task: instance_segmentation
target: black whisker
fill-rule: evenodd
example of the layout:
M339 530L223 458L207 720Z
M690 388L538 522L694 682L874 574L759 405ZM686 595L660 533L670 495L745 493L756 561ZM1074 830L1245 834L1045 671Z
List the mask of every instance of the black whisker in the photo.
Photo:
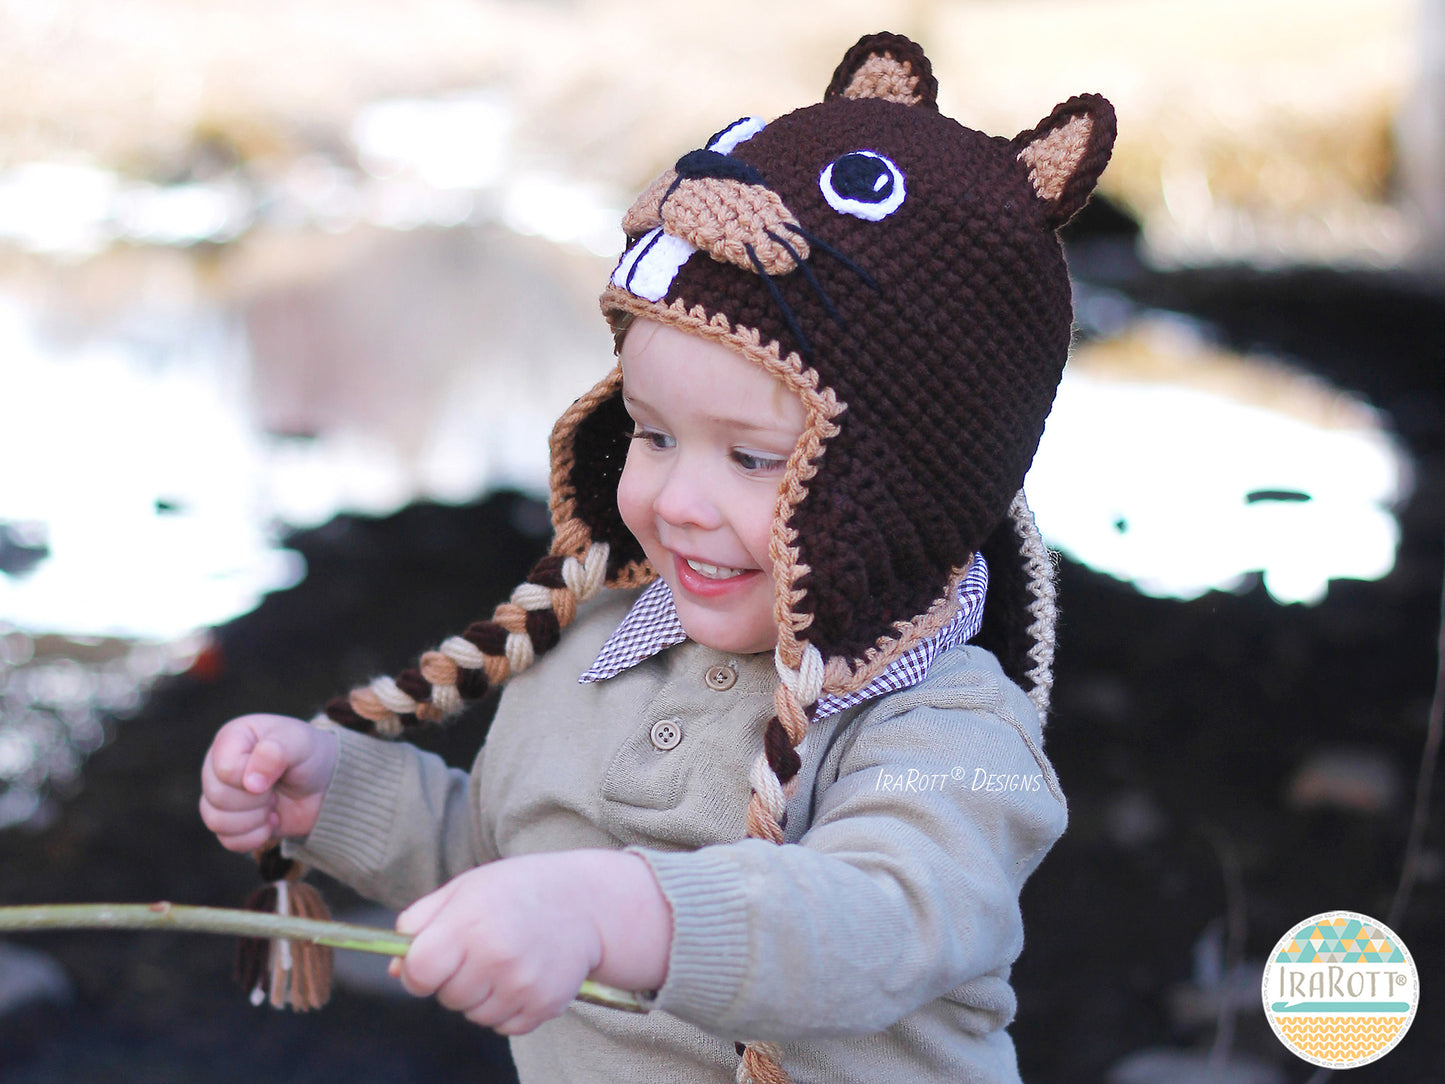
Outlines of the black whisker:
M771 230L766 230L766 235L782 247L792 257L808 283L817 295L831 319L840 327L846 327L846 322L838 312L809 265L786 239Z
M862 279L864 283L877 293L882 294L881 288L872 276L837 249L810 232L806 231L800 226L793 223L784 223L785 228L790 229L808 242L810 246L820 249L838 261Z
M789 330L797 341L801 353L805 359L812 362L813 354L811 344L798 323L793 312L786 302L776 284L764 269L752 244L746 244L745 248L750 260L773 300L778 307Z

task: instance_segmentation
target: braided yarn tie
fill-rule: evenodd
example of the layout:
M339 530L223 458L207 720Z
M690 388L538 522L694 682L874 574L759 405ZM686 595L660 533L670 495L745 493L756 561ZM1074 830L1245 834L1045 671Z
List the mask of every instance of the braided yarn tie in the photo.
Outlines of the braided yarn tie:
M812 643L804 644L802 656L798 669L792 669L783 660L780 652L775 650L775 667L782 685L805 706L814 703L821 694L825 671L824 661L820 652Z
M594 597L605 584L610 550L606 543L592 543L582 558L551 556L539 561L526 581L515 588L508 601L497 606L490 621L475 622L463 635L449 637L436 649L423 654L416 668L407 670L396 677L380 676L326 707L326 716L335 723L373 731L381 737L396 738L407 726L444 721L492 687L529 668L539 655L556 643L562 629L573 623L579 605Z
M805 642L798 667L794 669L783 660L780 647L775 653L775 665L780 679L775 698L777 718L770 722L765 737L765 747L750 767L749 780L752 791L745 817L747 836L783 844L787 802L797 789L797 772L801 762L797 750L806 738L808 722L807 710L821 695L825 670L822 654L813 644ZM747 1044L735 1078L742 1084L789 1084L790 1078L781 1065L782 1051L777 1043L761 1042Z
M1058 616L1056 572L1052 553L1044 542L1021 489L1014 497L1009 512L1021 541L1021 548L1029 577L1028 590L1032 598L1027 609L1033 620L1026 630L1031 642L1027 654L1035 665L1025 674L1033 684L1028 694L1043 720L1048 711L1053 677L1052 669Z

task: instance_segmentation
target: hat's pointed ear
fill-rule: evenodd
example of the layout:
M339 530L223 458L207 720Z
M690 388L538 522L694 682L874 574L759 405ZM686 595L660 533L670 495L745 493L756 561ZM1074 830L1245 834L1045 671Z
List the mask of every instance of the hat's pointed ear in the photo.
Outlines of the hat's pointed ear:
M1047 221L1052 228L1062 227L1086 203L1110 157L1116 136L1116 120L1113 108L1107 100L1095 94L1074 96L1058 106L1035 128L1019 134L1011 142L1019 159L1029 171L1029 178L1036 194L1045 205Z
M937 82L932 73L931 66L921 47L906 37L889 33L865 35L848 51L836 70L824 96L825 101L839 97L852 98L874 98L937 109Z

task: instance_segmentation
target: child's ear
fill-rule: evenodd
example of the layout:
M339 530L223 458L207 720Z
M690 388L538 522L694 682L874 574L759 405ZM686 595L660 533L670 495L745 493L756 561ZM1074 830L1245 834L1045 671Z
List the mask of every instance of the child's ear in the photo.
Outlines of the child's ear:
M847 52L835 71L824 96L825 101L837 98L875 98L937 109L937 82L932 73L931 64L920 46L906 37L890 33L879 33L864 36Z
M1029 172L1029 179L1037 196L1045 206L1046 218L1051 228L1058 229L1084 206L1109 160L1116 136L1116 119L1112 105L1098 94L1084 94L1072 98L1056 107L1038 126L1015 137L1010 143Z

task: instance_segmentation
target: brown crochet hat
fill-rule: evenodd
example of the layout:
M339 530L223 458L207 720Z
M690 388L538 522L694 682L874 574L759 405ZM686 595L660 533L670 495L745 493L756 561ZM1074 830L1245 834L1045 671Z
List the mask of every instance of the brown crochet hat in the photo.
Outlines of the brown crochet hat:
M748 117L725 128L654 181L623 218L629 243L600 300L615 328L642 316L728 345L794 389L805 406L806 427L786 469L772 533L781 670L818 672L804 690L841 694L860 689L908 648L947 622L956 604L954 587L976 552L989 557L992 589L980 642L996 648L1006 670L1046 706L1050 639L1038 625L1053 591L1047 558L1019 488L1036 449L1069 350L1071 291L1057 230L1085 204L1112 152L1116 120L1107 100L1087 93L1064 101L1034 128L1007 140L968 129L939 113L930 63L915 42L885 32L864 37L846 53L821 101L768 123ZM554 645L581 601L602 587L637 586L656 576L620 517L616 497L631 432L617 366L560 418L552 434L552 549L506 603L394 679L380 678L327 706L333 721L390 734L447 716Z
M797 668L806 642L826 661L824 692L853 692L952 615L953 582L1007 516L1034 455L1068 351L1072 318L1069 280L1055 231L1085 203L1110 155L1115 133L1113 109L1097 95L1079 96L1061 105L1035 128L1008 141L971 130L938 113L930 64L917 44L897 35L866 36L846 54L821 102L766 124L750 117L723 130L651 184L623 219L629 245L601 300L610 319L644 317L726 343L798 390L807 410L807 431L789 466L773 534L782 663ZM609 583L634 583L653 575L617 513L616 492L629 433L616 370L560 422L553 435L553 512L561 551L579 556L592 541L610 546ZM1037 686L1016 659L1004 658L1018 681Z

